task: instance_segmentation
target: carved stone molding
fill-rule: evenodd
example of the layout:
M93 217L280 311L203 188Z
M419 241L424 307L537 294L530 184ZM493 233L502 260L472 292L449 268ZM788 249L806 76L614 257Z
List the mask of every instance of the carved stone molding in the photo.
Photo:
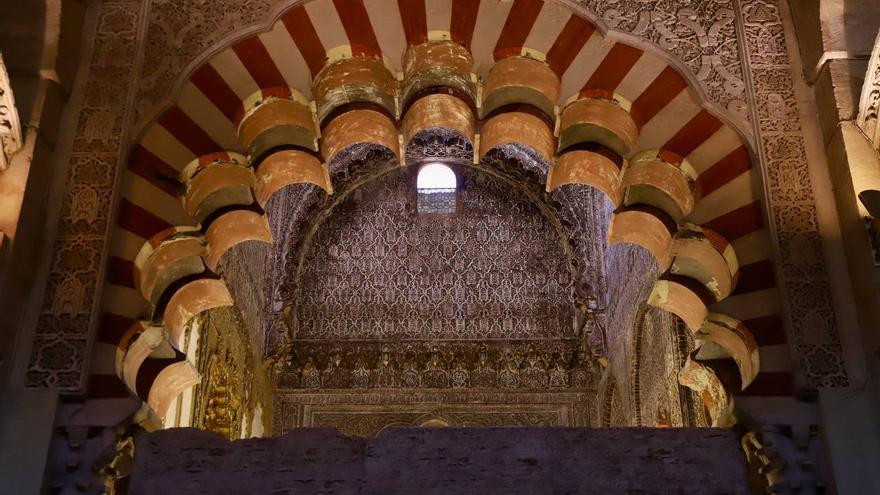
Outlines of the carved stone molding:
M822 477L820 466L822 449L818 427L814 425L768 425L747 433L742 439L741 443L749 469L750 479L762 493L769 493L781 495L796 494L814 494L825 493L827 486Z
M585 390L595 388L596 365L588 350L576 350L576 341L546 341L498 342L437 342L419 341L406 343L384 342L362 342L340 346L338 342L321 344L294 342L291 351L279 358L273 365L277 387L287 389L449 388L455 389L484 388L546 390L573 389Z
M734 0L613 0L560 0L578 12L602 23L611 31L638 38L658 46L685 67L702 85L708 98L743 123L748 120L749 106L737 33ZM140 80L137 102L138 124L144 124L144 119L154 117L159 108L171 102L173 88L188 67L207 50L213 50L236 37L236 33L253 32L265 28L280 13L302 2L298 0L153 0L150 10L145 52L144 72Z
M57 238L30 358L24 379L26 387L55 387L67 392L78 392L84 388L93 332L99 316L98 303L101 275L109 233L113 188L131 125L129 108L135 79L135 64L138 52L138 31L146 4L137 0L108 0L103 3L98 19L85 93L68 168L67 185L57 230Z
M593 17L601 19L611 30L632 35L662 48L683 64L701 83L710 100L732 113L743 125L748 119L748 111L751 104L746 88L736 24L738 20L735 11L736 0L680 0L662 1L640 0L579 0L575 3L588 11Z
M527 392L493 389L470 390L382 389L378 391L340 390L330 392L286 391L275 395L273 430L279 436L299 427L334 427L349 435L374 436L387 426L419 426L430 420L438 420L451 426L596 426L595 393L567 390L539 392Z
M775 228L779 252L778 277L786 302L790 344L798 357L804 385L810 388L847 386L849 381L834 309L832 305L830 281L821 242L816 206L800 120L792 72L778 0L742 0L740 7L748 57L746 69L751 73L753 98L756 103L753 109L753 121L759 138L761 165L766 172L769 217ZM800 256L786 256L790 252L799 252Z
M880 32L878 32L869 62L868 69L865 76L864 84L862 88L857 123L859 126L876 147L880 147L880 126L878 122L880 118Z
M203 52L234 33L266 25L279 9L280 4L296 5L300 1L259 0L153 0L150 9L145 44L145 61L137 98L138 121L153 114L156 108L167 97L183 71Z
M22 144L22 137L21 126L7 71L1 53L0 56L0 172L7 169L11 156L21 148Z

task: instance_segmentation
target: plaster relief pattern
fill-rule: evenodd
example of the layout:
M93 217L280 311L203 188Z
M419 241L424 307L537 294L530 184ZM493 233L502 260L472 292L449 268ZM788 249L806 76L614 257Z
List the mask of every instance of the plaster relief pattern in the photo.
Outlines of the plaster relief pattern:
M417 214L415 191L407 171L397 171L362 187L343 202L313 238L294 303L297 311L297 339L516 339L542 337L560 338L573 335L572 276L559 234L533 203L514 186L473 169L461 168L457 212L446 215Z
M280 0L152 0L149 15L149 26L146 33L145 62L137 98L137 123L143 118L149 118L163 99L167 97L179 76L196 57L232 33L252 26L266 24Z
M601 18L611 29L631 34L657 45L679 59L702 84L710 99L729 111L742 121L748 120L748 110L750 102L747 96L736 28L735 0L704 0L700 1L684 0L580 0L579 4L596 17Z
M84 98L67 173L66 193L62 205L57 238L31 355L25 375L25 385L29 387L56 387L68 392L81 391L85 385L86 362L90 351L91 334L99 315L97 301L100 288L100 273L109 232L109 213L112 209L111 196L129 124L127 106L133 86L139 24L143 6L142 2L126 0L109 0L104 2L99 16Z
M380 389L368 391L322 391L314 393L282 392L275 395L273 430L279 436L297 428L318 426L335 427L351 435L362 436L373 436L387 426L417 426L431 419L439 419L453 426L524 426L529 425L556 426L595 426L595 394L593 390L574 391L520 392L488 389L482 390L424 390Z
M849 385L836 318L832 304L830 284L821 244L817 213L799 118L797 103L779 7L775 0L742 1L741 7L748 58L748 69L752 75L755 106L754 113L763 155L762 166L767 171L770 217L777 230L781 272L778 276L788 302L787 315L790 325L789 338L798 355L806 387L841 387Z

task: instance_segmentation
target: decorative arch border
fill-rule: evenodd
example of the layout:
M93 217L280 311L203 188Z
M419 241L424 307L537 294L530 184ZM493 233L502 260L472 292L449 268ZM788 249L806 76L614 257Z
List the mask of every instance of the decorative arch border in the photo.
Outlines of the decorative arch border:
M30 360L19 370L27 387L56 387L73 394L85 391L99 305L98 299L107 251L106 233L111 221L108 205L118 179L117 163L124 158L134 106L126 103L134 100L138 88L134 84L141 65L140 44L146 37L150 4L129 0L106 1L100 12L83 105L68 172L68 188L61 214L56 248ZM771 223L782 254L792 243L815 242L818 238L818 226L796 109L777 107L780 92L794 95L779 6L772 0L736 0L731 3L740 21L737 30L746 54L743 68L754 95L771 104L766 108L751 107L752 122L760 141L758 153L766 176ZM780 280L786 297L793 351L800 355L806 387L847 386L848 378L829 294L830 288L821 248L814 246L818 259L804 266L777 259ZM94 398L113 396L115 384L101 383L92 376L88 394ZM97 215L90 219L75 207L84 194L95 199ZM806 332L812 322L792 313L802 310L819 317L825 331ZM143 111L146 99L138 98L138 107ZM781 99L782 104L796 100L792 97ZM776 390L790 390L791 383ZM96 126L96 121L104 121L104 127ZM61 297L65 305L55 303ZM800 177L793 184L790 177Z
M659 28L660 23L651 21L651 5L643 2L629 7L634 9L630 16L639 19L631 32L618 27L624 23L620 10L601 5L602 0L546 0L566 7L589 22L603 38L635 46L663 59L687 80L686 90L695 92L696 97L711 113L736 130L748 145L753 155L756 143L747 112L749 101L737 101L731 94L711 94L707 89L707 80L718 77L740 79L734 86L746 86L743 76L720 67L715 55L708 54L714 45L729 42L716 34L711 34L718 22L708 29L699 25L708 19L708 12L701 12L707 17L701 17L692 9L681 9L675 13L663 12L661 16L678 18L677 27L686 26L694 32L686 38L696 38L703 64L697 75L683 60L684 52L678 43L670 41L672 37L683 38L666 28ZM310 0L255 0L241 6L241 10L252 16L249 25L231 30L223 17L224 9L219 7L201 15L212 13L222 19L204 19L204 24L215 23L229 29L203 45L192 47L187 53L176 56L163 52L157 56L166 60L171 66L158 77L164 76L166 84L149 87L146 79L142 80L136 96L137 115L132 134L137 142L148 126L173 105L184 85L196 70L225 49L244 39L269 31L287 13ZM175 12L170 15L157 14L157 8L149 12L148 27L154 27L166 35L175 31L169 24L186 20ZM217 0L217 4L236 4L235 0ZM148 43L147 50L160 47L161 43ZM740 54L737 50L734 65L741 65ZM175 37L170 37L175 44L184 44ZM158 58L146 53L147 61ZM721 15L725 21L730 20L727 13ZM263 10L263 17L253 13ZM715 43L709 41L710 34Z

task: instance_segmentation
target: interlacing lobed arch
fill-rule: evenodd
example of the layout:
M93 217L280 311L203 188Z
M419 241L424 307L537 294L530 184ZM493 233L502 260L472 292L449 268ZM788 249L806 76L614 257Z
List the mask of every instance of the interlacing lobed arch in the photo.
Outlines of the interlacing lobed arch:
M546 167L546 191L592 187L604 193L615 209L608 227L608 244L636 244L651 253L661 273L646 302L681 317L697 342L679 381L699 392L715 425L727 424L733 405L732 394L746 388L758 375L758 344L746 326L771 327L779 321L772 281L766 282L769 251L761 217L757 179L745 144L734 129L704 108L681 74L655 53L614 40L563 6L549 2L452 2L449 11L429 10L420 2L399 2L388 16L377 16L377 2L334 2L319 0L291 9L267 32L241 40L198 69L184 85L179 101L152 124L131 153L114 239L100 337L116 358L116 372L131 392L145 401L160 424L174 398L200 380L182 341L188 321L203 311L236 304L217 269L228 249L246 241L273 242L264 209L278 190L307 183L333 194L330 167L349 149L367 144L386 150L404 164L414 141L440 129L468 142L477 162L507 146L524 147ZM749 294L740 294L740 302L724 305L747 270ZM770 291L772 299L755 308L750 302ZM728 369L733 362L735 376L715 370ZM780 345L778 336L763 341ZM100 349L96 361L106 359Z

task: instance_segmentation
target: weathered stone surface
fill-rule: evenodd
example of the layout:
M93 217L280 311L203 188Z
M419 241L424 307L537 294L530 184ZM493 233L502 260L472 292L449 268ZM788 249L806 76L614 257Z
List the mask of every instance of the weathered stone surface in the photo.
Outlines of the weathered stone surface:
M388 429L374 439L347 438L330 429L300 429L282 437L229 442L218 435L191 429L163 430L137 438L135 462L129 491L132 495L161 493L190 494L351 494L418 493L422 495L458 493L479 494L595 493L608 494L747 494L746 466L734 431L709 429L584 429L580 428L414 429Z

